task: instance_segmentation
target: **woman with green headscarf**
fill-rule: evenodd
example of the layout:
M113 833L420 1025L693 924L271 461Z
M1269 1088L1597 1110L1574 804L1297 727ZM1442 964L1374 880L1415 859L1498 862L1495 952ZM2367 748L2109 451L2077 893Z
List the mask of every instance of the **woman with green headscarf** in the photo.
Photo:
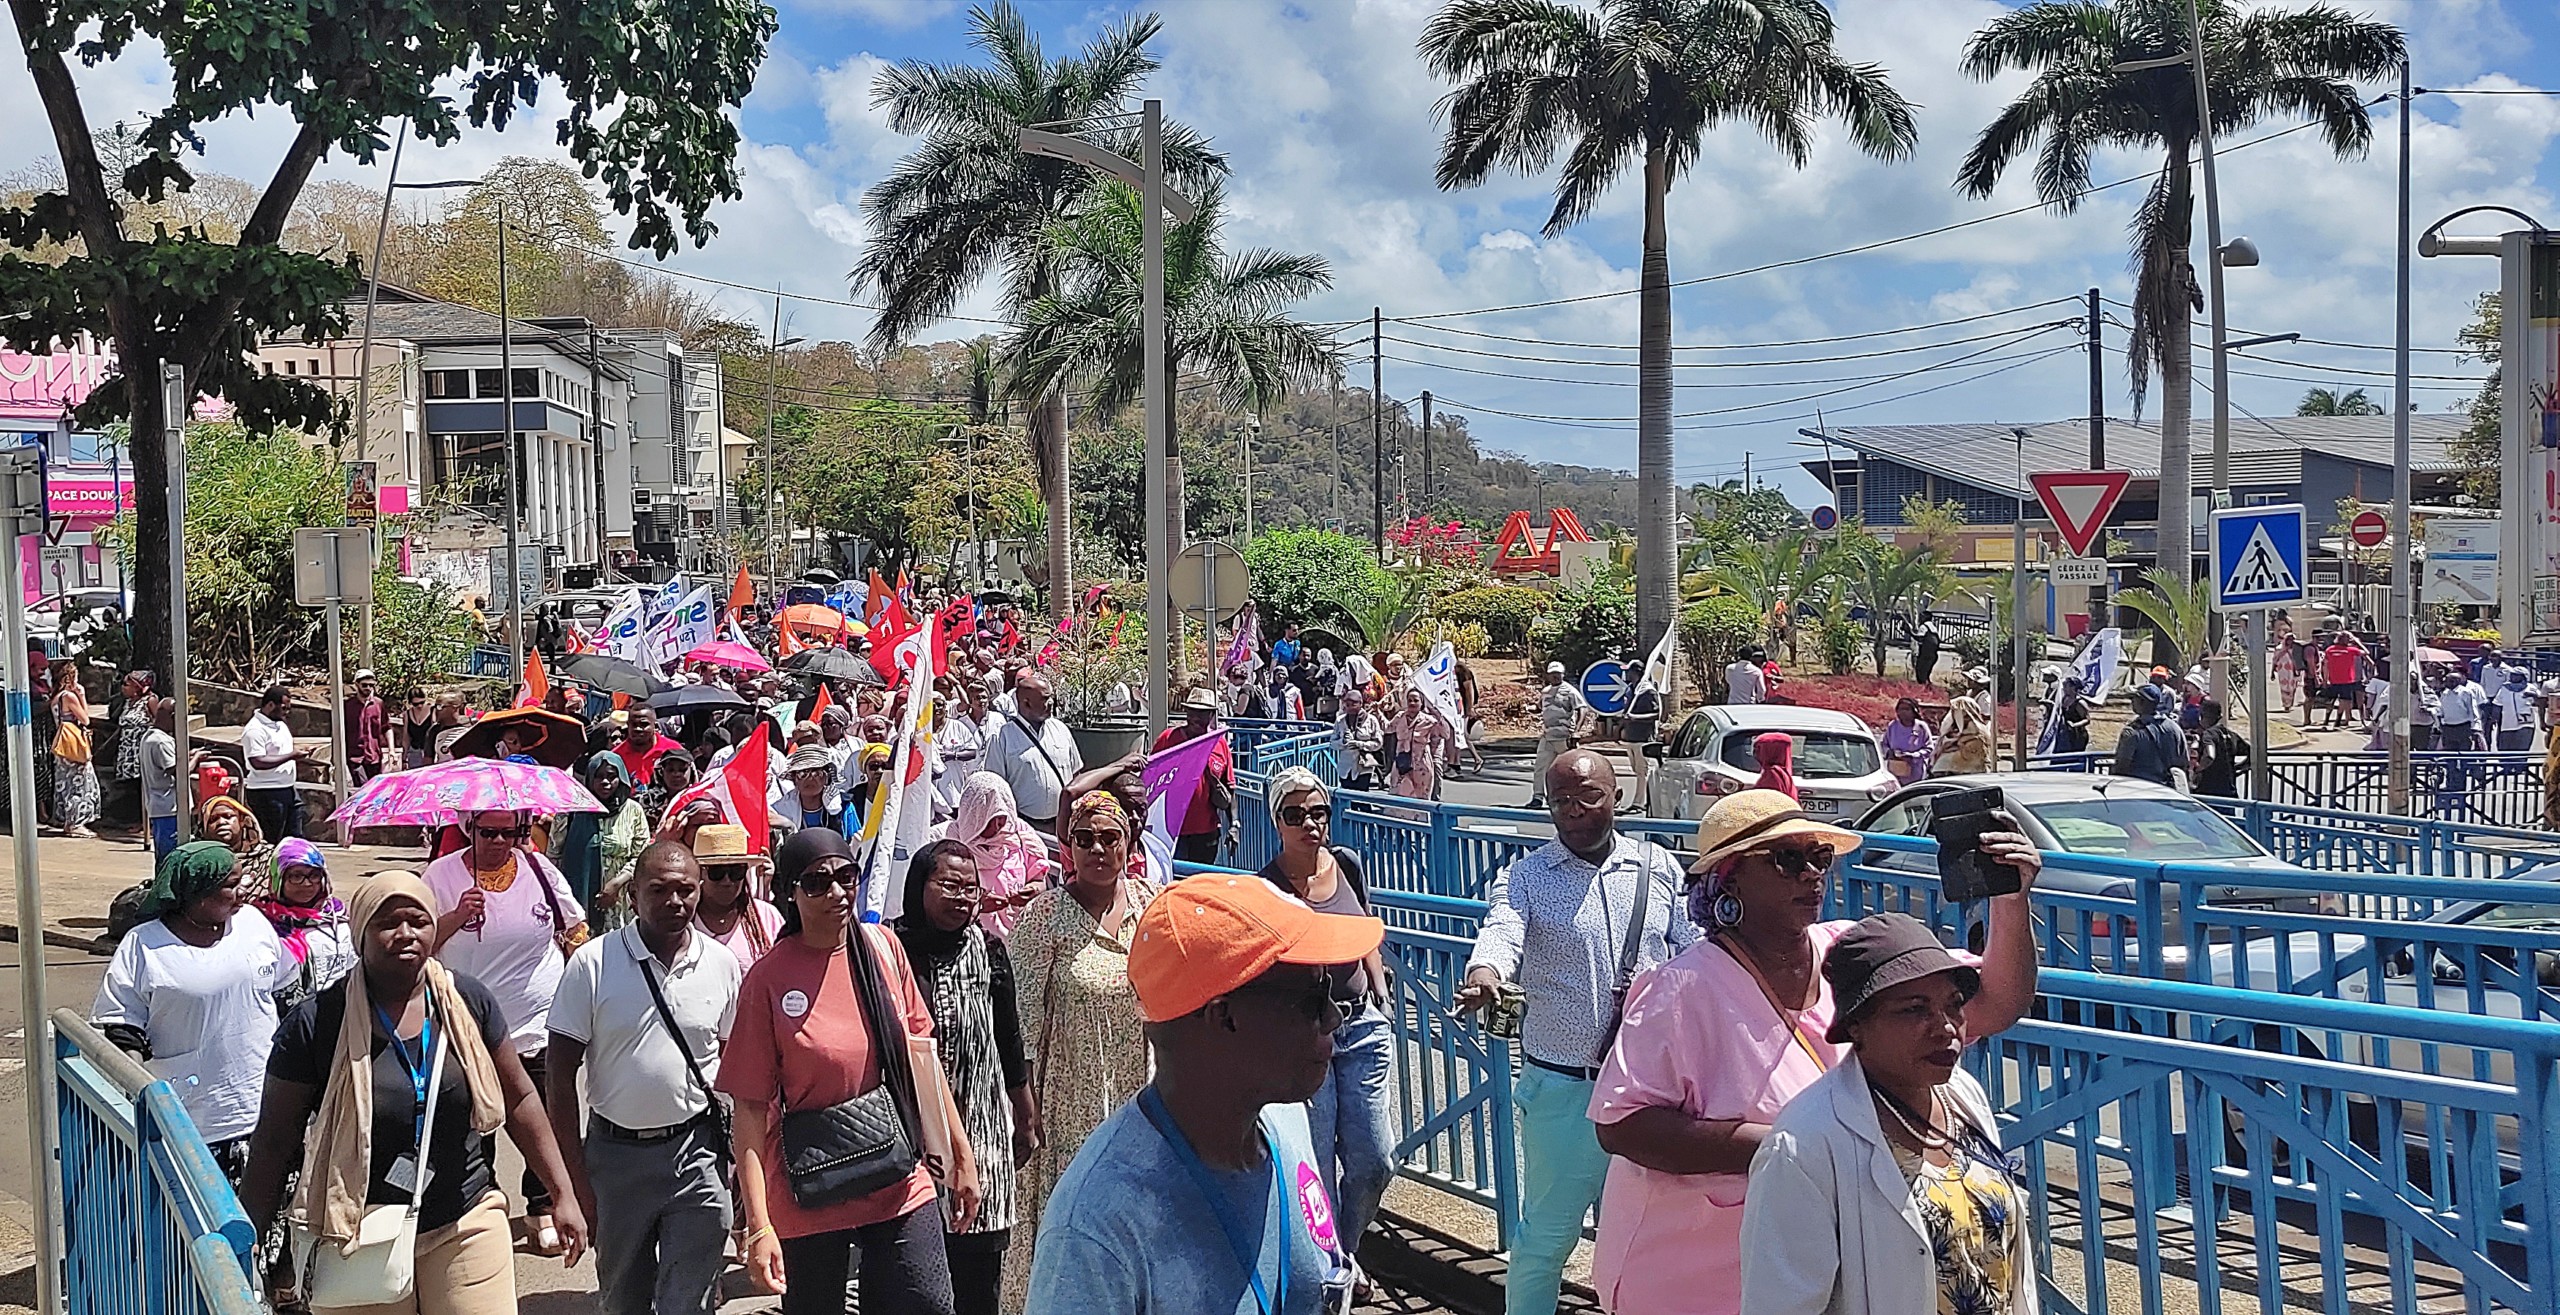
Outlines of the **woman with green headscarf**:
M582 780L605 808L604 813L570 813L555 831L551 858L560 867L578 901L587 909L592 930L599 935L631 920L630 910L622 895L641 852L651 840L646 811L634 796L632 780L619 754L609 751L591 755L581 767Z
M93 1004L92 1022L157 1076L167 1079L225 1172L237 1183L258 1113L265 1067L278 1019L273 1000L284 957L280 942L264 917L235 917L244 904L236 853L216 840L183 844L161 860L145 909L148 919L127 933L112 958Z

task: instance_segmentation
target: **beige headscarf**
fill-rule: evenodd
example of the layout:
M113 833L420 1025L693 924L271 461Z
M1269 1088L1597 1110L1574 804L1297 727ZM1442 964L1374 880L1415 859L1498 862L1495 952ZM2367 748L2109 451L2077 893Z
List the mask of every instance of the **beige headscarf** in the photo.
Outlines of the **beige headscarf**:
M371 1165L372 1013L365 972L360 964L344 978L345 1006L330 1072L307 1143L296 1208L315 1235L342 1244L353 1241L366 1205ZM471 1097L473 1130L486 1136L503 1122L505 1103L493 1058L448 969L430 957L424 976L437 1026L465 1075ZM436 905L430 888L415 874L399 871L376 872L357 887L350 902L349 925L360 943L380 909L403 899L433 913Z

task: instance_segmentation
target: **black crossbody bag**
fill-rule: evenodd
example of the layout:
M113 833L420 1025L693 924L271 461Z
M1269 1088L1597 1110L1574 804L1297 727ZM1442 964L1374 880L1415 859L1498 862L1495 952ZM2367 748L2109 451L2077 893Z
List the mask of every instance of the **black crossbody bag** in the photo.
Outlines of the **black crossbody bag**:
M654 962L643 958L640 966L658 1016L679 1050L692 1081L706 1095L707 1109L697 1120L709 1120L716 1142L716 1155L724 1180L728 1175L733 1162L731 1122L727 1107L709 1085L686 1040L663 993Z
M873 950L857 922L848 933L851 964L872 1041L880 1056L882 1080L879 1086L830 1107L798 1110L785 1107L780 1128L784 1166L794 1201L804 1208L815 1208L861 1197L905 1179L920 1163L917 1108L903 1022L890 1006L885 981Z

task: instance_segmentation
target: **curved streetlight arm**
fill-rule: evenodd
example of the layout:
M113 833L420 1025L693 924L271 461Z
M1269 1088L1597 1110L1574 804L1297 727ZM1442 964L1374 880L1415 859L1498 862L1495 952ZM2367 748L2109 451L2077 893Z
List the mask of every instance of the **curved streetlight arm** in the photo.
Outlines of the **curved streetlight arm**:
M2441 218L2426 229L2417 240L2418 255L2431 258L2441 255L2477 255L2498 256L2502 254L2502 240L2497 237L2473 238L2447 237L2441 235L2441 230L2456 219L2473 213L2490 212L2505 214L2523 222L2538 234L2548 231L2541 222L2530 215L2511 207L2493 204L2482 204L2459 209Z
M1145 189L1144 171L1139 164L1079 138L1038 129L1025 128L1018 131L1018 146L1023 153L1065 160L1107 175L1142 193ZM1197 214L1197 203L1167 183L1161 187L1164 206L1178 224L1190 222Z

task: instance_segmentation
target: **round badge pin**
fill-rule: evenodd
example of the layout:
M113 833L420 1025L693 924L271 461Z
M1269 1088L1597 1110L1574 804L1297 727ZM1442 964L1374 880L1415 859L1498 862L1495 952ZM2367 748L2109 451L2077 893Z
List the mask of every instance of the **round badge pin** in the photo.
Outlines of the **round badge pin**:
M796 989L785 992L780 1001L780 1008L785 1015L795 1019L805 1016L808 1011L810 1002L806 993Z

